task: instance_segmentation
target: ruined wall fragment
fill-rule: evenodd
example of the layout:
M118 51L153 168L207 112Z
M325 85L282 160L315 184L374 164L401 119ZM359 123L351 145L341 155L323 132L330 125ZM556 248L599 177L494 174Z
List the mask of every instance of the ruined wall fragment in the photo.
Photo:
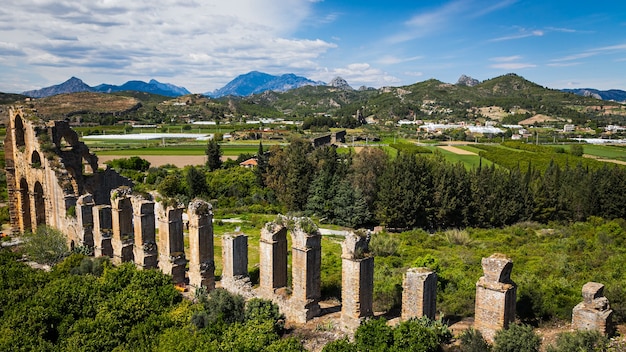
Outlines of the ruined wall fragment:
M132 195L131 200L133 211L134 243L133 251L135 264L141 269L150 269L157 268L158 257L157 246L155 238L155 204L152 200L146 199L142 196L136 195Z
M130 198L132 191L129 187L121 187L111 191L112 234L111 243L113 250L113 263L118 264L135 260L133 251L134 247L133 207Z
M475 319L474 328L482 333L486 340L492 342L496 332L507 327L515 318L516 288L516 284L510 279L513 263L509 258L502 254L493 254L492 256L482 259L482 266L484 274L478 281L476 285Z
M287 229L283 224L279 224L275 222L269 222L263 227L259 244L260 260L260 290L263 295L268 298L272 297L277 289L283 288L287 286L287 238L286 240Z
M604 285L596 282L587 282L582 289L583 301L574 307L572 314L572 327L577 330L594 330L606 335L613 333L612 319L613 311L610 307L608 299L603 295Z
M113 257L113 250L111 242L112 236L112 214L110 205L99 205L92 208L94 225L94 256L98 257L101 256Z
M212 291L215 287L215 279L214 272L215 268L214 257L214 240L212 220L213 216L211 204L202 200L196 199L189 203L187 214L189 218L189 285L196 287L204 287Z
M183 225L182 216L183 208L178 206L162 205L159 209L157 219L158 219L159 237L158 245L159 255L159 268L165 273L172 276L172 279L175 284L183 284L185 280L185 267L187 262L184 250Z
M354 331L361 323L364 319L373 315L373 297L374 275L374 257L370 255L368 245L368 237L363 233L349 233L342 243L342 297L341 320L342 327L348 330Z
M427 268L422 267L418 268L409 268L404 275L403 283L401 319L406 320L413 318L417 318L425 316L431 319L435 319L436 308L437 274Z

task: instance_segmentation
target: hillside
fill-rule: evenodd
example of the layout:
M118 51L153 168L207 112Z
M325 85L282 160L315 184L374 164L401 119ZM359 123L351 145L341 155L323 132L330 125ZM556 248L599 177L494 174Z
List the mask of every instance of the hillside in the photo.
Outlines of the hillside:
M142 103L136 98L89 92L81 92L83 93L63 94L57 95L32 101L30 106L36 110L38 116L44 119L53 119L78 115L121 115L137 109L141 107Z

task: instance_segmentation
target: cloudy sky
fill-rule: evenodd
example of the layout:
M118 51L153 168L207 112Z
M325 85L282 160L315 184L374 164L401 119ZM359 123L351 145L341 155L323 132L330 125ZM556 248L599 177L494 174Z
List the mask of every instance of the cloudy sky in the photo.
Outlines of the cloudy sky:
M611 0L598 2L577 0L390 0L105 0L4 0L0 9L0 92L19 92L60 83L74 75L92 86L102 83L121 84L129 80L157 80L183 86L193 92L207 92L221 87L238 75L254 70L275 74L292 73L327 82L340 75L353 86L399 86L434 78L453 84L462 73L481 80L513 72L539 84L552 88L585 87L626 90L626 0Z

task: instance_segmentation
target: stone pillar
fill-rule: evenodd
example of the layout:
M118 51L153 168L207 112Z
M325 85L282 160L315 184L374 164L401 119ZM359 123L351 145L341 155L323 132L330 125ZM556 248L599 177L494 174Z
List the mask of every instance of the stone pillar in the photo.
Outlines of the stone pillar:
M223 266L221 280L222 287L231 292L239 294L247 298L252 297L252 285L249 277L248 268L248 236L240 232L229 233L222 236L222 252Z
M603 296L604 285L596 282L587 282L582 289L583 301L574 307L572 314L572 327L577 330L594 330L606 335L612 333L612 317L613 311L610 307L608 299Z
M133 210L134 240L134 261L138 268L143 269L150 269L157 268L158 255L157 251L157 247L155 239L155 215L154 210L155 206L155 202L134 195L131 199Z
M187 262L184 251L184 243L182 214L183 208L168 206L164 208L163 205L159 210L158 214L159 234L158 251L159 249L159 266L163 272L172 276L172 279L175 284L183 284L185 279L185 267Z
M321 296L321 235L312 220L308 218L295 218L295 228L291 231L292 247L292 296L290 302L294 313L293 320L299 323L304 323L320 314L320 308L319 303Z
M111 242L112 234L112 216L111 207L108 205L99 205L93 207L92 211L94 231L94 256L97 257L102 256L113 257L113 250Z
M342 244L342 297L341 320L342 326L348 330L355 331L364 319L373 315L373 299L374 257L369 254L368 242L368 238L361 234L349 233L346 237Z
M516 284L510 279L513 263L509 258L502 254L493 254L491 257L482 259L482 266L484 274L478 281L476 285L475 319L474 328L482 333L484 337L487 341L492 342L497 331L508 327L509 323L513 322L515 318L516 290Z
M273 222L268 222L261 231L259 246L260 258L260 290L263 295L269 298L274 294L276 289L287 287L287 239L286 241L287 228L280 224Z
M94 227L93 210L94 203L92 194L87 194L79 197L77 202L76 209L77 219L83 230L80 233L82 245L89 247L92 250L94 246L94 238L93 231Z
M213 216L212 209L212 205L199 199L195 199L189 204L187 213L189 218L189 249L190 253L189 264L189 285L196 287L205 287L209 290L215 289L215 279L214 272L215 268L214 257L214 241L212 220Z
M133 232L134 232L132 220L133 214L133 208L129 196L133 191L127 187L121 187L111 191L112 235L111 243L113 250L113 264L119 264L123 262L133 261L133 245L134 239Z
M437 275L427 268L419 267L421 268L410 268L404 275L403 281L402 302L401 319L404 320L425 316L431 319L435 319L436 308Z

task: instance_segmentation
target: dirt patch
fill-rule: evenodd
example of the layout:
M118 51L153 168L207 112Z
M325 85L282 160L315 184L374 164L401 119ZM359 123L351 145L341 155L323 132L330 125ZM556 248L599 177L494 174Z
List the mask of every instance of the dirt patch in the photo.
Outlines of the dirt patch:
M476 153L462 149L457 147L451 146L438 146L438 148L454 153L460 155L477 155Z
M626 165L626 161L617 160L613 159L603 159L593 155L585 154L584 153L583 157L592 159L603 162L608 162L622 165Z
M159 167L167 164L171 164L181 168L190 165L196 166L206 164L206 156L202 155L195 155L191 156L187 155L148 155L142 156L140 155L141 158L150 162L151 167ZM106 167L105 162L115 159L126 158L130 156L124 156L107 155L103 156L98 156L99 164L100 167ZM223 161L230 159L237 159L237 156L221 156Z

